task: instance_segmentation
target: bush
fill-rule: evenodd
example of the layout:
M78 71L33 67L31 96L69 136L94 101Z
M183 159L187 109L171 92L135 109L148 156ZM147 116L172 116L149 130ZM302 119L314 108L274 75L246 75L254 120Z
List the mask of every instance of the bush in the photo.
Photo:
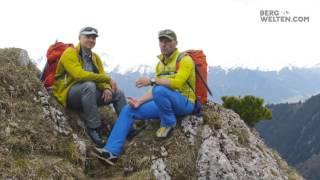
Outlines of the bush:
M223 96L222 99L223 103L223 107L230 109L231 109L240 115L241 119L243 119L248 125L252 127L258 122L261 120L268 120L272 119L272 114L271 110L265 107L264 106L264 100L261 98L253 96L236 97L234 96Z

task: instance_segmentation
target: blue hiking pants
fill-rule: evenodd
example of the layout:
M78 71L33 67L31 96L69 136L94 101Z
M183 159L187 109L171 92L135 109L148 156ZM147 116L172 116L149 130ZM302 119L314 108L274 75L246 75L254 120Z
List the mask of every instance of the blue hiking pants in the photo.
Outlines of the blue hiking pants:
M156 118L160 118L160 125L163 127L170 127L176 125L176 116L182 116L187 115L192 113L194 108L194 103L190 102L187 98L180 93L163 86L153 86L152 93L153 99L141 105L137 108L134 108L127 104L122 110L115 124L104 148L110 152L116 155L120 155L127 136L129 132L132 128L135 119L144 120Z

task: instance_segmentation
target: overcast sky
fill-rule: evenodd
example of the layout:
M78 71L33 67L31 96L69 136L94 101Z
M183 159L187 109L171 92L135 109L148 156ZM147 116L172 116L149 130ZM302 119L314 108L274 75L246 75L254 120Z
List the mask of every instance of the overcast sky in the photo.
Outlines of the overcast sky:
M129 67L144 64L154 66L157 61L156 56L159 52L157 34L159 30L169 28L177 33L179 43L178 46L180 50L191 49L203 49L206 54L210 65L220 65L226 67L242 66L252 68L259 67L263 69L278 69L289 64L299 66L310 66L320 63L320 2L316 0L194 0L116 0L112 1L92 0L58 0L52 1L20 0L1 1L0 22L0 47L19 47L28 50L30 57L36 59L44 56L49 45L57 39L64 42L78 43L78 31L84 26L92 26L98 29L100 35L97 40L97 44L94 51L101 55L108 65L113 66L119 64L124 67ZM265 23L260 20L260 10L270 10L289 11L288 16L305 16L310 18L308 22L281 22Z

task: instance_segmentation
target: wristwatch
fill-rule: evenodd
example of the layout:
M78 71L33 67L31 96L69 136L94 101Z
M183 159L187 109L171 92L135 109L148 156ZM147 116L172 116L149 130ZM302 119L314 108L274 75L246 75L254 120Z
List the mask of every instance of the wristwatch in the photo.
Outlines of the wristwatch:
M153 86L156 84L156 78L154 77L153 76L150 80L150 85Z

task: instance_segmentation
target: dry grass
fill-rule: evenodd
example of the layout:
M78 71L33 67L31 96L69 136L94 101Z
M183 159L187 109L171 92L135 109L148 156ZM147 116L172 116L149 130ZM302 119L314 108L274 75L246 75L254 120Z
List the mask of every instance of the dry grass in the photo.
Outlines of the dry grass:
M161 146L165 147L168 153L168 156L163 158L167 167L167 172L176 179L195 179L196 175L196 170L195 163L197 156L197 147L189 145L186 138L179 127L175 129L171 137L165 140L161 141L156 140L155 133L159 126L159 122L152 122L151 127L143 131L136 137L125 145L125 151L114 167L108 166L102 162L98 162L94 159L91 160L91 167L88 167L88 175L93 178L106 177L123 177L126 179L142 179L154 179L150 167L152 163L152 156L161 157L161 153L160 148ZM108 169L100 172L99 168L103 163L103 167Z
M288 180L301 180L302 178L294 168L289 166L280 156L275 150L272 150L271 152L278 165L280 168L288 178Z
M51 125L44 117L42 107L39 103L36 103L33 99L42 88L37 77L37 70L31 65L26 67L16 66L16 60L19 55L20 49L0 49L0 128L3 129L0 133L0 139L1 143L0 150L0 179L4 178L15 177L19 179L30 179L38 177L55 177L59 179L59 177L81 177L81 171L78 172L78 167L80 167L77 163L78 154L76 154L75 148L71 136L64 136L55 134Z
M220 118L219 119L219 115L216 111L212 110L212 107L207 105L206 104L203 108L203 113L204 123L209 125L212 128L217 130L222 128L222 122Z

